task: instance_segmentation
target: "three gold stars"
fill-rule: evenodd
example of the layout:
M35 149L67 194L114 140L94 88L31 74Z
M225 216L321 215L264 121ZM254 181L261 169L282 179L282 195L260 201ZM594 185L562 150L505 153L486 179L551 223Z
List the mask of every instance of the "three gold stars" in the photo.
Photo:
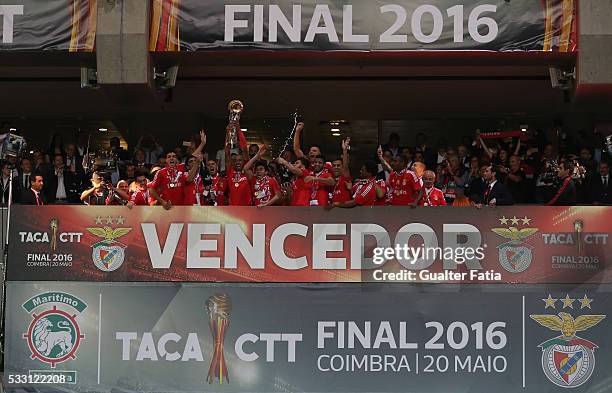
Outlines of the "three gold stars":
M526 216L522 219L515 216L511 218L506 218L504 215L503 217L499 219L501 225L508 225L508 221L510 221L512 225L519 225L519 221L520 223L522 220L522 225L530 225L531 219Z
M558 299L554 298L549 294L546 299L542 299L545 303L545 309L550 308L556 309L556 302L559 301L562 303L562 309L569 308L573 308L573 304L577 299L581 306L580 309L587 308L591 309L591 304L594 300L587 297L586 293L582 299L569 298L569 294L566 294L566 297L562 299Z

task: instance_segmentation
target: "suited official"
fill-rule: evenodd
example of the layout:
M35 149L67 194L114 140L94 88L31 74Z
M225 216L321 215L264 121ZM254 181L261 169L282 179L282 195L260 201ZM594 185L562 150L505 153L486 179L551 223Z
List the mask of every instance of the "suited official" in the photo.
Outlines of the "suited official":
M603 160L599 165L599 171L591 179L590 185L588 190L589 202L599 205L612 205L612 177L609 170L609 164Z
M47 202L43 192L42 193L44 184L43 176L39 174L34 174L31 178L31 183L30 188L22 193L21 198L21 204L42 206L47 204Z
M478 204L492 206L502 206L513 205L514 202L512 196L506 186L501 182L497 180L498 173L497 169L489 165L485 165L481 167L483 176L487 184L479 201L474 201Z

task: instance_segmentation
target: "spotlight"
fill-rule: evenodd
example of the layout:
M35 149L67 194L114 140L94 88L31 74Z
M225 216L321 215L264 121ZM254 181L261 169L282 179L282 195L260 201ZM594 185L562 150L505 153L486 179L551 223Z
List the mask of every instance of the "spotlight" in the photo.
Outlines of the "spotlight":
M109 130L106 128L99 128L98 130L101 132L106 132Z
M333 133L339 133L340 131L340 129L338 128L332 128L330 131Z
M337 132L333 132L335 133L332 133L332 136L338 137L341 136L341 133Z

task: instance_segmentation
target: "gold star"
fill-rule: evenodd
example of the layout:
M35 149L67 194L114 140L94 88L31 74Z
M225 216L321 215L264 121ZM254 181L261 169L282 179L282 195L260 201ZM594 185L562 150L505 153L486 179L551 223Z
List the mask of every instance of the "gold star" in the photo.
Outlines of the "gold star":
M515 216L511 219L512 225L518 225L519 223L519 219L515 218L517 217Z
M501 225L507 225L508 221L508 219L504 216L500 219L499 220Z
M121 216L120 216L116 218L117 224L124 224L125 220L125 218Z
M578 299L581 304L581 309L583 308L587 308L591 309L590 303L593 302L594 299L589 299L585 293L584 298L580 299Z
M525 216L522 220L523 225L529 225L531 220L530 218L529 220L529 218Z
M102 217L100 216L96 216L95 221L96 225L101 225L102 223Z
M550 307L554 309L556 308L555 305L555 304L558 299L553 299L550 294L549 294L547 299L542 299L545 303L545 309L549 308Z
M568 307L573 309L573 302L577 299L573 299L569 298L569 294L566 294L566 298L560 300L563 302L563 308L564 310L567 306Z
M112 226L113 222L113 218L111 216L107 216L106 221L107 224L111 224Z

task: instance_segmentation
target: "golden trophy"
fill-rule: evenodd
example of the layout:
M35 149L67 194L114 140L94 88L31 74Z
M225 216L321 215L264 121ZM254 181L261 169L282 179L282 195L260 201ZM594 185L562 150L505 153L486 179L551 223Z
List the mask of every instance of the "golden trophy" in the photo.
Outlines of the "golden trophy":
M224 380L229 383L228 370L225 362L224 349L224 340L227 329L229 325L229 317L231 309L231 300L227 294L216 294L208 298L205 303L205 307L209 317L209 324L214 342L214 351L207 378L208 383L212 384L217 377L219 384L223 384Z
M57 243L57 231L59 224L59 223L58 219L52 219L51 221L50 219L51 237L51 248L54 253L56 251Z

